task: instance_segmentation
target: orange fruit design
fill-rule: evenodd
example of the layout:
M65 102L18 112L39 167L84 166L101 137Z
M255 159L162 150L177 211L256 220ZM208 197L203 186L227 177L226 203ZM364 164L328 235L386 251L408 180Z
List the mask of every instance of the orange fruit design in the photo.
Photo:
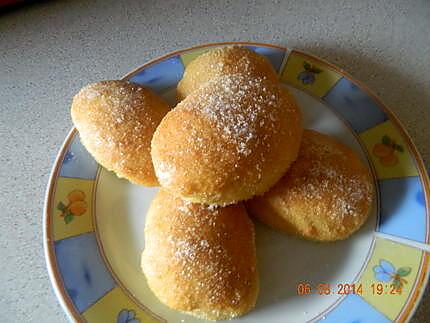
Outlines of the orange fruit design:
M376 143L372 151L374 155L381 158L389 156L394 154L394 150L392 147L385 145L381 143Z
M87 209L87 203L83 200L85 200L85 193L80 190L72 190L67 196L69 203L65 204L60 201L57 206L57 209L61 211L60 216L64 218L65 223L67 224L73 221L74 217L83 215Z
M395 166L398 162L398 158L395 153L397 152L401 153L405 152L403 146L397 144L395 140L385 134L382 138L381 142L375 144L372 150L373 155L379 158L382 165L389 167Z
M83 201L85 198L85 193L79 190L72 190L67 196L67 197L71 204L72 203L78 201Z
M385 166L389 166L390 167L396 165L398 162L398 157L394 154L393 154L383 157L380 158L380 162Z
M71 203L69 207L70 212L74 215L76 216L80 216L86 212L87 207L87 203L84 201L76 201L72 203Z

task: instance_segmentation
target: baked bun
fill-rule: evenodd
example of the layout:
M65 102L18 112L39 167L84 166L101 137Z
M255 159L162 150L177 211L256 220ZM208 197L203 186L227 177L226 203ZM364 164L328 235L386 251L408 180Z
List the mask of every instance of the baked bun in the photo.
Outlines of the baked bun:
M250 78L240 74L217 77L204 86L191 94L166 115L155 132L151 146L151 152L157 177L161 185L172 193L192 202L208 204L225 205L231 204L265 192L280 179L297 156L302 131L300 111L295 100L287 90L262 78Z
M276 229L311 240L324 241L331 241L345 239L360 228L369 216L371 206L373 198L373 187L370 172L354 151L330 137L311 130L304 130L298 158L283 178L269 191L261 197L257 197L247 202L246 206L249 212L264 223Z
M82 143L99 164L134 183L150 186L154 186L158 184L154 171L150 154L150 143L154 132L163 117L169 110L168 104L156 94L150 90L137 84L124 81L103 81L88 85L81 89L78 94L74 97L71 109L72 120L79 133Z
M258 276L253 224L247 215L242 204L225 207L210 207L199 204L192 204L174 196L161 189L153 200L147 215L145 229L145 248L142 254L141 265L149 286L160 301L173 309L196 316L203 319L216 320L230 319L244 314L254 307L258 292Z
M267 58L245 47L237 46L228 46L213 49L199 56L186 66L182 80L177 84L177 94L178 100L182 100L192 92L200 87L208 81L219 76L230 74L241 74L253 77L264 77L275 83L278 81L278 76L272 65Z

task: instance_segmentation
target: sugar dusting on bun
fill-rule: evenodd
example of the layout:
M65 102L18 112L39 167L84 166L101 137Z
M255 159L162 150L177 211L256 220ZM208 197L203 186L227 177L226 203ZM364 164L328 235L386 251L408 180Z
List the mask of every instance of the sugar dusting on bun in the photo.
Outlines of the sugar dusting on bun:
M206 206L188 202L176 197L161 189L153 201L147 214L145 230L145 248L142 255L141 264L150 288L161 302L172 308L204 319L215 320L230 319L244 314L254 307L258 292L258 275L256 259L255 236L253 225L242 204L225 207Z
M311 240L324 241L331 241L344 239L348 237L362 226L369 215L374 193L370 172L354 151L329 136L310 130L305 130L298 158L284 177L269 191L261 197L257 197L247 202L247 208L251 214L263 222L276 229Z
M266 57L258 54L254 51L242 46L225 46L212 49L196 58L187 65L183 77L177 87L177 95L179 100L182 100L191 93L199 88L212 79L220 76L232 74L241 74L250 77L259 77L267 79L274 83L278 82L278 77L276 72Z
M174 194L192 202L209 204L226 205L250 198L266 191L279 180L297 156L302 132L300 111L293 97L286 89L263 78L252 78L239 74L221 76L211 80L207 84L191 94L166 115L154 134L151 152L156 173L161 186Z
M119 177L123 177L134 183L150 186L158 185L154 171L150 154L150 144L154 131L164 116L170 109L166 102L151 90L137 84L125 81L103 81L84 86L74 98L71 109L72 120L79 133L81 141L94 158L104 167L115 172Z

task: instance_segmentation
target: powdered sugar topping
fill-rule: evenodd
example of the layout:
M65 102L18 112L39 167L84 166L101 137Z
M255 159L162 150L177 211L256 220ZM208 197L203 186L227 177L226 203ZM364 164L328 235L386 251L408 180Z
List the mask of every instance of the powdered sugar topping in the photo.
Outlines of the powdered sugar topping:
M298 194L304 198L304 203L311 205L315 208L316 214L321 214L321 216L328 216L332 219L348 217L355 217L362 213L363 202L370 205L372 197L372 186L368 174L361 169L354 172L352 167L360 167L348 165L353 162L347 154L333 143L326 140L319 140L319 136L314 138L305 132L299 157L287 175L291 182L288 195L291 197ZM326 205L325 209L321 209L322 205ZM324 201L321 205L318 201Z
M211 81L201 90L195 93L198 99L192 101L192 104L184 104L185 109L200 113L208 118L223 138L234 144L239 155L248 156L252 153L255 146L262 138L258 138L257 132L259 128L264 127L269 128L276 132L279 115L279 110L275 109L279 104L279 94L275 86L271 86L264 78L251 78L240 74L232 75L222 76Z

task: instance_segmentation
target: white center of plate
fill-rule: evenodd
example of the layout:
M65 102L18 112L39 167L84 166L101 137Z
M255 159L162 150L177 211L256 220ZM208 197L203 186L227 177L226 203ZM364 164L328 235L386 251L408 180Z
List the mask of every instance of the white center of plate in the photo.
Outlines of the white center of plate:
M292 238L269 229L256 222L256 239L260 277L260 292L256 308L242 318L234 320L238 322L257 323L265 322L278 323L307 321L325 312L340 299L342 295L320 295L315 291L317 284L330 284L333 290L337 290L337 284L351 284L364 267L373 239L373 234L376 222L376 212L375 207L369 220L360 231L347 240L334 243L315 243ZM139 301L153 312L170 322L203 322L203 321L170 309L160 303L150 290L140 269L140 256L144 246L144 226L146 213L151 202L158 189L141 187L117 178L114 174L103 169L99 175L96 194L95 213L99 237L106 257L116 277L128 291L134 295ZM353 149L368 163L361 147L351 131L330 109L319 101L300 91L291 88L302 108L305 127L314 129L333 136ZM303 296L297 295L297 288L299 283L309 283L314 289L312 295Z

